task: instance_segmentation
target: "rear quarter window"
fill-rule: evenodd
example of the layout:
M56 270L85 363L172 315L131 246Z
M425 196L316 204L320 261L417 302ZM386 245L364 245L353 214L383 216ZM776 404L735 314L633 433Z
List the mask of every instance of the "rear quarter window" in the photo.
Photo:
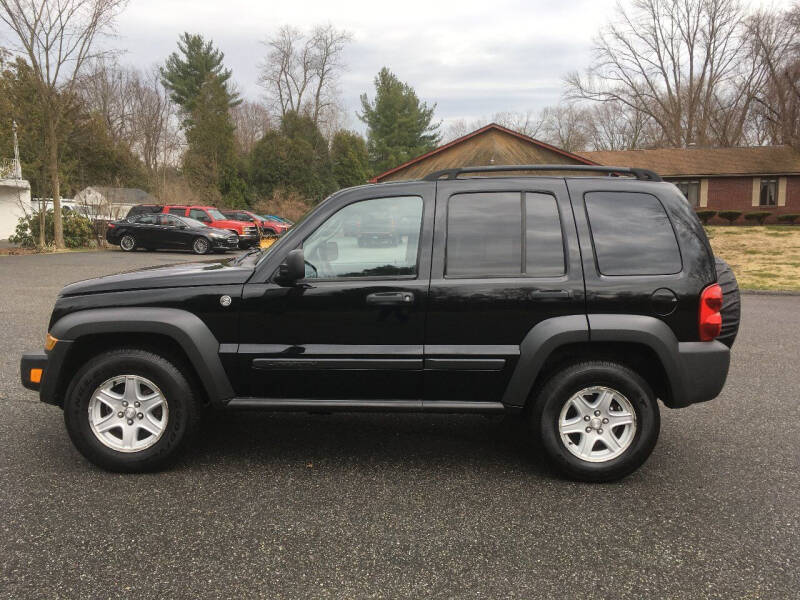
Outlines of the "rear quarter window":
M632 192L588 192L584 197L598 268L602 275L659 275L680 273L682 267L680 252L672 225L660 201L651 194Z

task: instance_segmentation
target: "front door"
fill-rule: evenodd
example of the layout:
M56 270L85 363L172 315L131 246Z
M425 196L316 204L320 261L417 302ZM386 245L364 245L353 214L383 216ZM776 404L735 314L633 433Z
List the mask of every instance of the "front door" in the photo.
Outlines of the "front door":
M499 178L495 180L439 181L437 190L436 227L425 344L424 400L500 401L519 356L521 342L531 329L546 318L584 313L584 285L574 222L565 180L556 178Z
M306 278L291 285L279 285L269 273L264 283L250 282L245 287L239 362L249 388L238 392L258 397L282 399L349 399L421 400L425 312L429 282L434 183L403 185L401 193L392 194L391 188L383 188L379 197L374 188L357 189L332 199L320 212L298 225L291 239L297 242L275 251L283 253L302 246L306 263ZM272 272L283 256L268 257Z

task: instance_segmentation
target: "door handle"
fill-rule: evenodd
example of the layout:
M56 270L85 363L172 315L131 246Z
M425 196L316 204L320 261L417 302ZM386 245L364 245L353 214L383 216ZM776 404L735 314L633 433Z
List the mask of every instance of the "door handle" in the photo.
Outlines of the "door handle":
M403 304L410 305L414 299L413 293L409 292L378 292L367 295L366 300L367 304L374 305L399 305Z
M529 297L532 299L567 299L571 297L571 292L567 290L534 290L530 292Z

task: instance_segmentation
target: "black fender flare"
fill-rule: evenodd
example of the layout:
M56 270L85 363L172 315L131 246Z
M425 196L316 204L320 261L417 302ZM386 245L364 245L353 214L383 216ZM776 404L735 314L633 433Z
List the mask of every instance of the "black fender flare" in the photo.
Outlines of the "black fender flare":
M543 365L552 352L562 345L589 341L589 324L585 314L549 318L540 322L532 328L521 342L519 358L505 391L502 402L506 407L523 407L528 399L530 392Z
M57 321L52 327L50 333L59 340L56 349L63 344L65 351L82 336L113 333L146 333L166 335L179 344L197 373L211 403L216 404L222 403L235 395L219 356L219 342L203 321L192 313L179 309L155 307L127 308L88 309L68 314ZM59 379L54 372L46 380L53 383ZM58 363L62 364L67 354L62 352ZM48 369L57 368L61 365L48 365ZM42 389L43 398L46 392Z
M668 398L662 398L669 407L677 408L712 399L721 392L727 376L730 359L729 349L722 342L679 342L668 325L657 318L644 315L604 314L590 314L549 318L539 323L530 330L520 345L520 355L502 400L504 405L510 408L524 407L543 365L554 351L565 344L604 342L639 344L651 349L661 363L666 379Z

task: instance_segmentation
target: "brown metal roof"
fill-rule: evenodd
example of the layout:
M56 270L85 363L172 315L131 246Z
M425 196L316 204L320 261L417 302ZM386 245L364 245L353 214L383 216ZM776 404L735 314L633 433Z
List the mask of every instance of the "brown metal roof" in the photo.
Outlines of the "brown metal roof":
M372 178L370 182L378 182L390 180L420 178L438 169L493 164L537 164L541 163L594 164L592 160L564 150L509 129L495 123L491 123L485 126L393 168Z
M644 150L581 152L577 154L606 166L620 166L644 168L652 170L663 176L710 176L757 175L800 174L800 152L789 146L760 146L754 147L708 148L676 148Z

